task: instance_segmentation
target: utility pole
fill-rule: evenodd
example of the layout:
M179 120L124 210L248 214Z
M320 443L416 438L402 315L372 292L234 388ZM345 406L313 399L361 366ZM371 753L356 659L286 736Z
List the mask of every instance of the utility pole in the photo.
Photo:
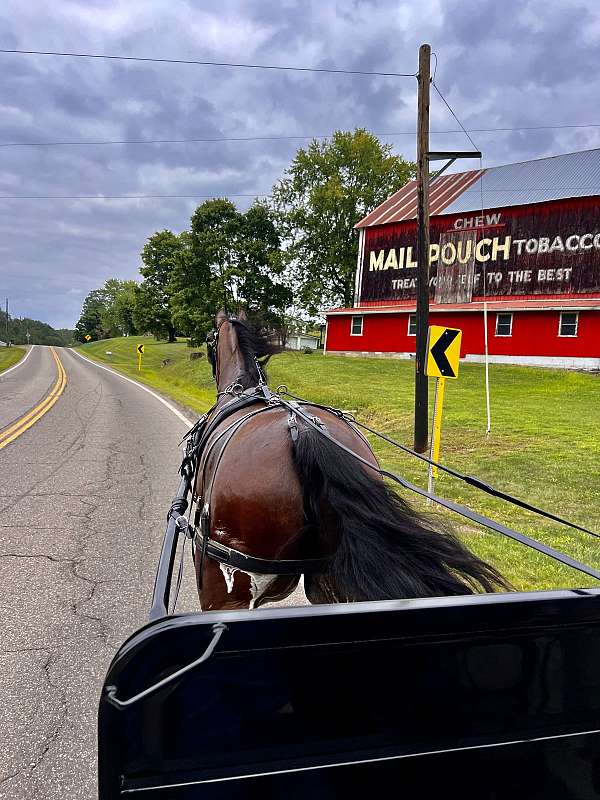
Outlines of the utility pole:
M5 310L6 318L5 320L6 324L6 346L8 347L10 343L9 340L9 302L7 297L6 299L6 312Z
M426 373L427 342L429 319L429 246L430 242L429 223L429 121L430 91L430 66L431 48L429 44L422 44L419 51L418 89L417 144L417 217L418 231L417 254L416 309L415 405L414 432L414 449L420 453L426 452L428 441L428 379Z

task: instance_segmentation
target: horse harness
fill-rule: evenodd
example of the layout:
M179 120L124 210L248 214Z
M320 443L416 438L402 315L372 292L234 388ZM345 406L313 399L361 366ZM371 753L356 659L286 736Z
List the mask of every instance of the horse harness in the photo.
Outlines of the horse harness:
M227 445L245 423L259 414L288 406L288 424L293 442L297 440L298 432L295 401L289 403L272 393L265 382L261 380L258 386L245 390L238 382L228 386L220 395L231 395L232 399L220 406L216 404L196 422L184 438L186 442L186 451L180 470L182 475L189 474L192 497L196 505L193 523L172 508L168 515L174 517L180 530L192 541L193 547L201 549L199 575L201 581L203 561L207 556L231 568L250 573L278 576L323 573L327 572L332 557L296 559L265 559L249 555L214 540L211 536L211 520L210 497L219 466ZM210 455L220 442L220 448L212 474L200 498L195 493L197 480ZM242 409L247 412L219 430L226 421ZM314 418L323 427L321 420Z
M169 513L176 521L177 526L201 552L200 575L201 581L203 559L209 557L234 569L250 573L282 576L297 574L325 574L328 570L333 556L307 559L264 559L252 556L211 539L210 493L220 461L228 443L238 430L251 418L276 408L288 410L288 425L292 442L297 441L299 435L298 420L314 430L364 466L399 484L404 488L495 532L529 547L567 566L578 570L600 581L600 572L589 566L555 549L466 507L427 491L392 472L374 465L332 436L320 418L308 413L304 406L322 409L345 421L361 438L365 438L356 426L361 427L405 451L437 466L451 475L480 490L544 517L597 537L596 533L494 488L477 478L460 473L434 461L357 422L352 415L339 409L308 401L290 394L285 386L278 387L275 394L270 390L259 371L260 378L259 385L245 390L236 382L219 394L231 395L232 399L219 407L218 403L198 420L185 436L186 452L180 469L182 476L187 476L190 487L194 490L201 463L219 441L224 440L204 498L194 497L196 508L193 524L181 514L175 501ZM244 409L248 412L217 433L220 425L237 412Z
M322 574L328 571L333 556L307 559L264 559L252 556L211 539L210 493L226 446L238 430L251 418L276 408L288 410L288 425L292 441L297 442L299 435L298 420L302 420L305 426L311 428L364 466L397 483L404 488L495 532L529 547L600 581L600 572L585 564L549 546L499 523L460 504L427 491L396 474L373 464L333 437L320 418L307 412L303 406L321 409L345 421L354 432L366 441L359 427L377 436L407 453L435 466L456 478L481 491L546 518L596 537L600 537L597 533L494 488L481 479L458 472L427 457L360 423L348 412L302 399L288 392L287 387L279 386L274 394L269 388L259 361L255 358L259 385L246 389L237 380L218 393L215 405L195 423L185 436L186 450L180 471L196 504L193 524L182 513L188 502L182 505L180 497L174 499L167 518L173 518L179 531L191 539L194 548L200 548L199 580L202 581L202 566L205 558L209 557L231 568L250 573L270 575ZM194 494L201 464L219 441L223 442L207 489L202 499ZM213 377L217 377L217 345L222 322L207 336L207 348L213 371ZM217 429L232 415L245 408L248 412L217 433ZM223 396L232 398L220 405Z

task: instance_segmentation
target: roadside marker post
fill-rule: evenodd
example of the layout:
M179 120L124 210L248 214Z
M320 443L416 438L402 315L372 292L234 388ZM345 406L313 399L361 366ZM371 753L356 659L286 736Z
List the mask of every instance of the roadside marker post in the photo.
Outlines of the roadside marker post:
M432 434L430 448L430 460L439 461L444 396L446 379L458 379L458 374L462 333L460 329L449 328L442 326L429 326L427 349L427 376L436 378L436 386L432 426ZM434 480L438 475L438 469L430 463L428 474L428 491L433 493L434 485Z
M141 371L142 363L142 359L144 352L144 344L138 344L136 348L138 355L138 371Z

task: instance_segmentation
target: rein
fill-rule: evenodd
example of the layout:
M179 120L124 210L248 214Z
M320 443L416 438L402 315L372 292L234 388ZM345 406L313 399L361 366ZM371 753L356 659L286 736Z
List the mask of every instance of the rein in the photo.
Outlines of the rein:
M553 548L451 500L429 492L390 471L374 465L332 436L320 420L303 410L302 405L308 405L328 411L344 421L354 430L357 425L404 451L438 467L449 474L490 495L572 528L598 537L599 534L496 489L478 478L466 475L438 463L355 420L352 416L338 409L308 401L291 395L283 385L273 394L265 383L241 392L233 385L219 395L232 394L232 400L219 407L215 404L185 435L186 453L181 466L181 475L189 475L189 487L194 488L197 477L201 458L207 447L211 450L219 440L225 437L206 498L194 498L197 504L193 525L175 511L177 525L201 550L202 558L209 557L235 569L258 574L286 575L304 573L325 573L332 557L309 559L263 559L251 556L212 540L210 536L210 492L221 459L228 443L246 422L257 415L275 409L288 410L290 434L293 440L299 436L296 422L298 418L338 448L368 468L409 490L438 504L477 524L485 527L556 560L564 565L578 570L595 579L600 580L600 572L585 564ZM236 412L261 403L261 408L252 410L226 428L209 445L209 439L223 421ZM285 401L282 395L293 398Z
M540 508L494 487L477 477L464 474L438 462L400 443L388 436L355 419L352 414L328 406L315 403L298 397L290 393L285 386L281 386L275 391L279 394L289 397L303 405L308 405L325 410L339 417L352 425L356 425L406 453L427 463L489 495L505 501L556 522L588 534L599 539L600 534L586 528Z

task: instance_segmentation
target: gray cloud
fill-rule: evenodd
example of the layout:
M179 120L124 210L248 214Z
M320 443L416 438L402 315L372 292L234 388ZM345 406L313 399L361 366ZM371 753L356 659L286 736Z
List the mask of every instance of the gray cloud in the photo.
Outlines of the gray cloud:
M269 0L171 3L164 0L62 0L50 5L39 0L6 0L0 13L1 47L299 65L330 66L386 71L416 71L418 43L429 40L439 59L436 80L468 127L493 127L594 122L597 48L600 35L600 16L596 3L470 0L297 2ZM401 131L415 128L415 79L302 74L28 56L0 55L4 86L0 102L0 142L313 134L362 125L376 131ZM14 313L40 318L59 326L74 325L84 295L109 277L136 277L144 239L158 229L184 230L197 203L186 199L118 201L0 200L0 295L9 295ZM0 148L0 195L227 194L270 191L302 141L241 143ZM584 130L473 134L489 165L600 145L600 131ZM455 128L455 124L435 95L432 100L432 130ZM414 139L409 136L387 137L398 153L414 158ZM468 146L462 135L433 135L435 148ZM239 206L246 207L252 200L239 198Z

